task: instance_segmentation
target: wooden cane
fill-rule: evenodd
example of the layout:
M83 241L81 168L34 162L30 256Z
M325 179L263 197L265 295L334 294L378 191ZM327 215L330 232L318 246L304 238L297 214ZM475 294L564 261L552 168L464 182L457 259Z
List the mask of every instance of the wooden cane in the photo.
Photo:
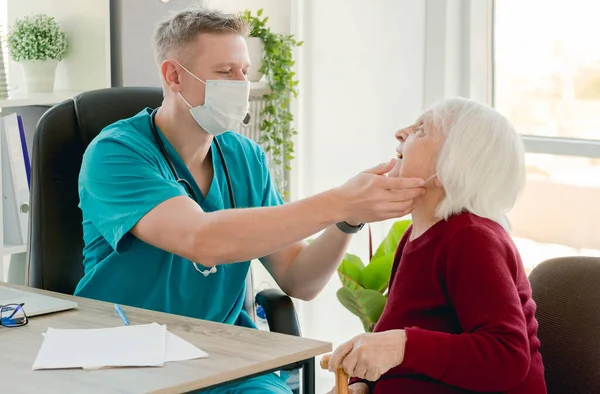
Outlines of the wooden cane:
M335 381L334 394L349 394L349 379L348 375L341 366L335 371ZM331 355L326 355L320 360L320 365L322 369L328 369L328 366Z

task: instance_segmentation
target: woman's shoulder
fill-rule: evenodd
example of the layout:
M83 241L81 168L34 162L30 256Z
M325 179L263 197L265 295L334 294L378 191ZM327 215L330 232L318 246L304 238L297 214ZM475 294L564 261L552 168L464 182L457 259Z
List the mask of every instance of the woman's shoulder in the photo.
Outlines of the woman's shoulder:
M512 241L511 237L503 227L498 223L490 219L482 217L470 212L462 212L447 219L446 228L446 234L448 238L475 236L481 239L485 239L491 241Z

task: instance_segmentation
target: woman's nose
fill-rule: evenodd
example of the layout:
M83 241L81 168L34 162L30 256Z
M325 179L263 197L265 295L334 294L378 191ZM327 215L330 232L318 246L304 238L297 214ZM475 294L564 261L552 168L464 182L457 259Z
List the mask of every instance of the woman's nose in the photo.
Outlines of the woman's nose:
M397 131L395 135L395 137L399 142L403 142L406 140L408 133L407 135L406 129L402 129L398 131Z

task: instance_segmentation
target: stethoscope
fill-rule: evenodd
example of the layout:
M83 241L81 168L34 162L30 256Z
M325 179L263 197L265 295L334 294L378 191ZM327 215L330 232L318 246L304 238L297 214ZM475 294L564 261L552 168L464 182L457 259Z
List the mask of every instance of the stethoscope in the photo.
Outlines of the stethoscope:
M171 171L174 176L177 183L183 185L187 191L189 196L195 201L199 203L197 196L190 184L186 179L180 178L174 166L158 133L155 120L155 116L158 110L158 107L151 112L151 129L160 150ZM217 150L222 164L226 179L231 207L235 209L236 205L229 172L223 153L217 138L215 136L213 140ZM216 266L212 266L210 270L201 270L195 262L193 262L194 268L200 273L206 276L217 271Z

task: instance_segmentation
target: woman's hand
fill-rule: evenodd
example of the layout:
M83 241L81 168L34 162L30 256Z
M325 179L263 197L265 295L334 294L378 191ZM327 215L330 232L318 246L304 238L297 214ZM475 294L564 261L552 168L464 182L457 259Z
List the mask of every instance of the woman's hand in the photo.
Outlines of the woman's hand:
M406 334L404 330L392 330L383 332L362 334L339 346L333 353L330 359L329 366L329 371L335 371L341 366L349 376L368 380L373 382L379 379L388 370L401 364L404 358L404 353L406 341Z
M349 386L349 394L369 394L369 388L367 384L361 382L357 382ZM327 394L334 394L334 389L333 389Z

